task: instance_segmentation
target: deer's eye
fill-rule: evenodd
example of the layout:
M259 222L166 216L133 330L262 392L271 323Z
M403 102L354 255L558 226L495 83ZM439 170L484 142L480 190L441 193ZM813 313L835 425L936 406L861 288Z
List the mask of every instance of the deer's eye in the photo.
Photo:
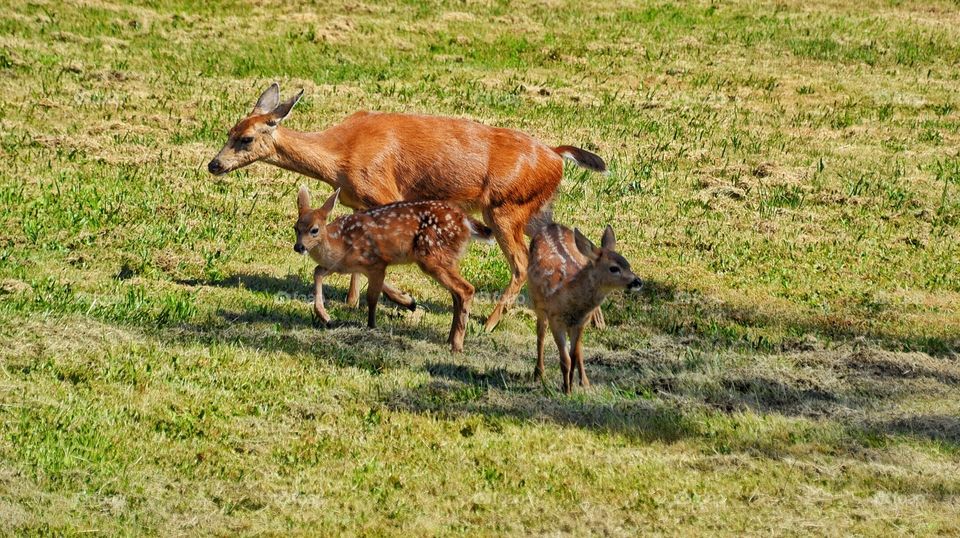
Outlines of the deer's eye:
M319 231L319 227L315 227L310 230L310 234L313 236L314 236L318 235Z
M609 269L610 272L614 274L619 274L621 273L621 269L617 266L611 266Z
M253 137L251 136L244 136L239 139L240 144L245 145L251 144L253 141Z

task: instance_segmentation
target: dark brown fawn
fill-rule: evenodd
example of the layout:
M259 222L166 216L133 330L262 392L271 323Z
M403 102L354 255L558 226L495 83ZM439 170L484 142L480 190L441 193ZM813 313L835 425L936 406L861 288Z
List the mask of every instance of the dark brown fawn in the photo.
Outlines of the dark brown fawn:
M225 145L207 167L216 176L261 161L314 178L341 189L341 204L358 211L399 201L440 200L454 204L467 212L481 212L512 268L511 281L484 325L491 331L518 294L527 274L527 250L524 237L526 223L548 206L563 175L562 157L600 173L606 170L603 160L593 153L571 146L550 147L520 131L491 127L463 119L417 115L368 112L356 112L341 123L320 132L302 133L281 126L304 91L281 103L278 85L274 83L262 94L250 114L230 129ZM358 281L352 276L347 300L352 306L358 303ZM392 300L403 295L384 284L384 291Z
M597 247L578 230L573 230L555 223L548 223L534 234L530 249L529 288L537 318L537 365L533 375L542 382L544 371L544 350L547 326L549 326L559 351L564 393L571 393L573 381L573 367L578 368L581 386L590 386L585 373L582 352L582 337L585 325L591 314L612 290L623 289L638 291L643 284L631 270L629 262L616 251L616 238L611 227L607 226L601 240L601 247ZM570 350L566 349L568 336L570 340Z
M296 252L310 255L317 264L314 273L314 314L326 324L331 318L323 305L322 278L332 273L365 275L368 280L367 294L368 326L375 329L377 303L383 287L386 268L391 265L415 263L451 293L453 300L453 320L448 339L452 352L461 352L474 287L459 274L459 261L472 238L488 240L491 236L491 230L456 207L442 202L433 201L396 203L338 218L327 225L327 219L334 207L341 192L338 188L319 209L311 209L309 190L303 185L298 194L298 218L295 228L297 238L294 248ZM408 295L397 292L394 302L413 310L417 307L415 301Z

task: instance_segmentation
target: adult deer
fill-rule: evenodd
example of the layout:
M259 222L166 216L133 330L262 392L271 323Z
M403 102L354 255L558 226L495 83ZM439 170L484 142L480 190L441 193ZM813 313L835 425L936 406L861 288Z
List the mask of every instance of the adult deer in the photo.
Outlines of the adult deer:
M562 157L599 173L607 170L601 157L574 146L550 147L518 130L490 127L464 119L392 113L358 112L324 131L308 133L295 131L281 126L304 91L281 103L279 87L275 82L261 95L251 113L230 129L225 145L207 166L211 174L220 175L260 161L309 176L341 189L340 203L357 211L400 201L441 200L455 204L468 212L480 212L512 268L512 279L486 322L485 330L492 330L518 294L527 274L527 249L524 239L526 223L548 206L563 175ZM347 302L356 307L359 300L357 276L352 274ZM392 300L403 295L386 284L383 291Z

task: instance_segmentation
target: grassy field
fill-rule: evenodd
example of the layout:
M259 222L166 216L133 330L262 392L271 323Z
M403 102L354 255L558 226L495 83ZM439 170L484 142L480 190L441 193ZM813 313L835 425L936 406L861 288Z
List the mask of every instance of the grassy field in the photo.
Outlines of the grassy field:
M3 534L333 534L400 535L603 534L947 535L960 529L960 4L934 1L618 2L283 2L8 0L0 14L0 529ZM450 297L413 268L395 269L390 277L425 306L415 314L381 306L378 330L364 329L365 312L343 306L347 278L331 279L328 308L338 324L330 330L313 329L308 302L312 265L292 252L296 187L306 179L262 164L216 179L204 170L231 127L274 79L287 95L302 86L307 92L286 125L315 131L359 109L423 112L467 117L532 133L552 144L578 144L605 156L613 171L606 177L569 167L557 198L556 217L595 238L608 222L647 288L638 296L613 295L605 307L608 329L589 332L585 353L594 388L562 396L555 350L550 349L547 387L533 382L534 325L530 309L517 307L491 335L479 328L493 301L478 300L462 357L445 351ZM464 275L489 297L509 280L505 260L495 247L476 243L465 260ZM320 197L329 187L308 181Z

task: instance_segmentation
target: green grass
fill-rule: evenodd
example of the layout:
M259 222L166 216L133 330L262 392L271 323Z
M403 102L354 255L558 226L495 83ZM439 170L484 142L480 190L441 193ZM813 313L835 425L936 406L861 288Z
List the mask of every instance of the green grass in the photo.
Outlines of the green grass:
M957 99L960 23L956 2L692 2L298 3L198 2L182 0L55 2L14 0L0 14L0 512L3 534L338 534L400 535L603 534L955 534L960 493L960 106ZM595 387L563 396L553 348L545 387L533 382L534 324L529 308L516 308L491 335L477 324L494 304L477 300L462 357L445 352L450 298L412 267L394 270L389 277L425 306L413 314L382 305L378 330L364 329L365 313L343 306L346 278L332 278L327 293L334 329L314 329L306 301L313 267L291 251L296 187L306 179L262 164L216 179L204 167L265 86L277 79L286 95L303 86L307 93L287 123L292 129L317 130L360 108L463 116L529 132L552 144L577 144L602 154L613 171L607 177L568 167L555 206L556 217L596 238L608 222L617 230L622 251L649 285L639 297L613 296L605 306L608 330L587 333L587 367ZM462 270L487 298L505 286L509 270L495 246L473 245Z

